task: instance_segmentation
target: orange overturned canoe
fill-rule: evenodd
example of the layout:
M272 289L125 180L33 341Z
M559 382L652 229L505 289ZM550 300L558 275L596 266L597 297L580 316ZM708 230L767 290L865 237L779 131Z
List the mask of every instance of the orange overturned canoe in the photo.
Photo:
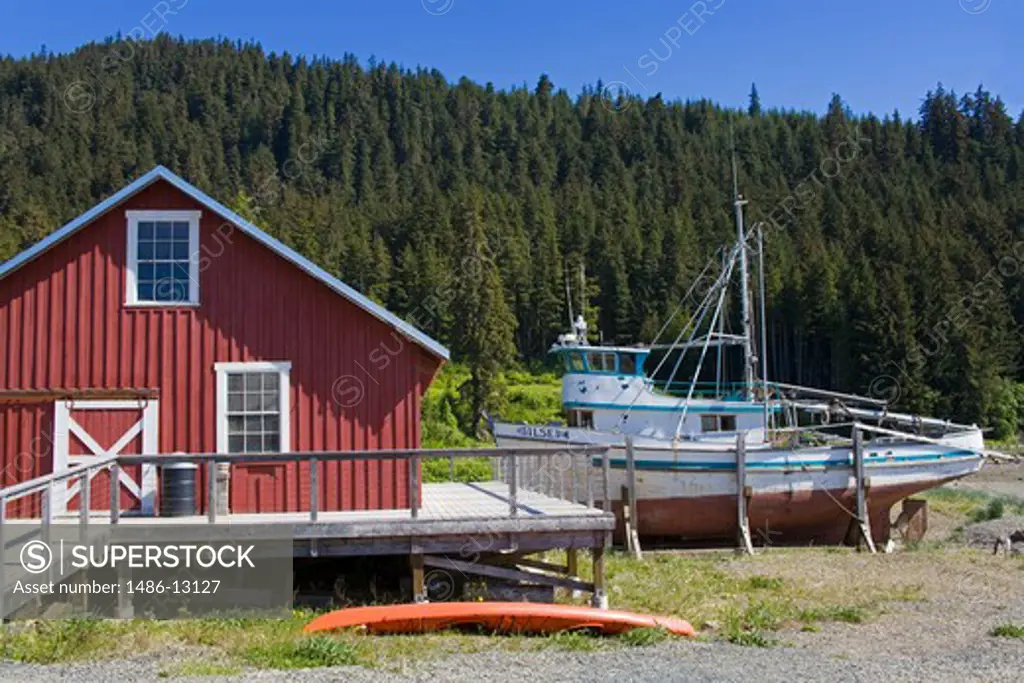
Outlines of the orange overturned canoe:
M616 634L636 628L661 628L675 634L690 637L696 634L688 621L672 617L657 616L571 605L512 602L450 602L446 603L426 603L349 608L334 611L318 617L305 626L305 632L322 632L364 625L372 633L413 633L435 631L457 626L476 625L496 631L512 633L546 633L577 629L594 629L606 634Z

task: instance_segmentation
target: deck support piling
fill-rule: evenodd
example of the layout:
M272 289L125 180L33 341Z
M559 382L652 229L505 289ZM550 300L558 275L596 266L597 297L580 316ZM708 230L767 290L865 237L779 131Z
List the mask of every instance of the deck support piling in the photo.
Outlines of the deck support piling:
M737 435L736 452L737 499L738 543L740 552L752 555L754 554L749 522L748 507L748 487L746 483L746 458L745 433L741 432Z
M566 552L567 557L566 566L566 573L570 579L579 579L579 560L577 548L568 548ZM572 592L572 598L575 599L582 597L582 592L575 588Z
M414 552L410 556L410 564L412 580L412 588L413 598L415 603L423 603L428 602L425 580L425 573L424 569L425 565L423 552Z
M601 609L608 609L609 605L605 585L605 548L601 546L597 546L592 549L594 591L592 597L592 606Z
M869 485L869 481L865 474L863 438L863 432L859 426L855 426L853 430L853 449L854 471L856 483L856 523L858 527L858 548L865 544L873 555L877 552L872 535L868 510L867 493Z

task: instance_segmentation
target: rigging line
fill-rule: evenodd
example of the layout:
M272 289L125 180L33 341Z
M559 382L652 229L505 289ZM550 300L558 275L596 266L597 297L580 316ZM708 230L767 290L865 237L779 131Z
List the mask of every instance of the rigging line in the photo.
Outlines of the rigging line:
M673 342L669 351L661 360L651 374L653 385L653 379L668 359L671 351L694 324L689 340L692 341L694 335L699 328L709 308L708 304L712 296L723 283L727 283L730 276L724 269L705 295L697 310L700 316L687 322ZM621 425L629 416L632 409L643 393L637 392L620 418L617 427ZM666 384L666 392L685 354L685 350L680 354L680 358Z
M670 346L669 352L661 360L657 366L651 373L651 377L654 377L667 361L670 353L689 330L695 319L691 318L682 329ZM718 277L709 289L695 311L695 316L706 306L712 295L718 288L722 279L723 272Z
M678 439L680 430L687 415L692 395L710 343L710 338L708 336L702 349L700 357L684 403L682 412L675 431L675 438ZM719 297L719 301L716 307L715 313L711 322L711 327L714 327L721 312L724 299L728 289L727 287L723 287ZM731 273L736 260L735 256L730 262L728 276L731 277ZM743 245L738 245L741 250Z
M663 389L667 392L686 355L688 349L710 309L711 297L719 288L723 292L727 291L732 269L736 256L736 249L730 259L728 271L723 272L708 293L698 310L700 315L690 333L686 346L680 354L672 371ZM682 331L672 346L673 350L682 336ZM715 326L714 320L709 329L708 341L710 338L710 332ZM669 357L667 353L663 362Z
M705 274L716 261L718 256L724 251L724 246L720 246L714 252L711 259L708 260L701 272L693 282L687 292L678 302L673 312L666 321L650 343L651 347L655 344L681 310L683 306L689 299L694 290Z

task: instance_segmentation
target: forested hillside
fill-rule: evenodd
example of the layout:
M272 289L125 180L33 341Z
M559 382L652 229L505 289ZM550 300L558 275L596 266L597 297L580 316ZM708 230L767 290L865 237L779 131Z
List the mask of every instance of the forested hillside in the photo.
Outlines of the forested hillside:
M7 258L155 165L163 164L250 217L279 238L443 341L472 368L479 385L475 398L484 404L494 375L516 360L537 360L567 323L565 277L586 265L588 313L604 341L649 341L709 257L733 235L730 138L734 136L741 190L750 201L749 221L771 221L767 233L769 354L771 378L899 397L897 406L968 420L983 420L1004 435L1014 431L1018 412L1024 290L1024 120L983 89L961 96L936 87L909 116L852 116L838 95L817 113L762 110L755 90L748 111L726 110L710 102L625 98L596 86L576 97L541 75L534 86L508 92L465 80L453 84L437 71L267 54L257 45L160 39L151 43L114 42L86 46L72 54L0 60L0 258Z

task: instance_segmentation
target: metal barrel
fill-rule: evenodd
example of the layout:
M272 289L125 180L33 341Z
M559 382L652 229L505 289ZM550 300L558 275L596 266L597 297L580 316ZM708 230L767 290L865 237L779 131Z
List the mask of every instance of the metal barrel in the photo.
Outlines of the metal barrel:
M196 487L197 467L195 463L180 462L161 465L160 491L160 517L175 517L192 516L197 514Z

